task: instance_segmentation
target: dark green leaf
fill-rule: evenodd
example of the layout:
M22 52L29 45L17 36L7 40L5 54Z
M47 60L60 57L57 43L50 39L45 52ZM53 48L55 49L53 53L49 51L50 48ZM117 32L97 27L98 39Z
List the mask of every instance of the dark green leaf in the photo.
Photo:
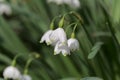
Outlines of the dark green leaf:
M95 56L98 52L103 44L102 42L97 42L93 47L91 50L91 51L88 56L88 59L91 59L95 57Z

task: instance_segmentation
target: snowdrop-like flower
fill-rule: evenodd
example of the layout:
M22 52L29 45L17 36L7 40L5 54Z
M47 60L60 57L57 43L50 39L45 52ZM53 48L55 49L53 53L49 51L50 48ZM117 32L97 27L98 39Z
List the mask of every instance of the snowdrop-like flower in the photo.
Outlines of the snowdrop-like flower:
M68 41L68 46L71 51L79 50L79 44L78 40L74 38L70 38Z
M66 5L67 4L72 8L79 8L80 6L80 1L78 0L65 0Z
M17 68L12 66L9 66L4 70L3 75L5 79L10 79L19 80L21 76L20 72Z
M22 76L21 80L32 80L31 76L27 75L22 75Z
M58 42L55 47L54 51L54 55L59 54L61 53L65 56L70 54L70 51L67 44L63 44L65 45L61 44L61 42Z
M12 12L11 8L8 4L2 3L0 3L0 15L4 15L3 14L9 15L13 13Z
M50 36L50 38L54 44L54 46L57 42L61 42L63 44L67 42L67 39L66 34L63 28L56 28L58 29L54 30Z
M58 4L58 5L65 4L69 5L71 8L79 8L80 6L80 1L78 0L47 0L48 3L52 2Z
M40 43L43 43L45 41L47 44L48 45L52 44L52 42L50 38L51 33L52 35L53 30L49 30L45 33L44 34L41 39Z

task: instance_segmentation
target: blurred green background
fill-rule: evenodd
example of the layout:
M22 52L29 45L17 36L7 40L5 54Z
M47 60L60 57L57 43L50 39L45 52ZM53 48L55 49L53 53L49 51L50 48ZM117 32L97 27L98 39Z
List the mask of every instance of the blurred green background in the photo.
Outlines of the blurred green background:
M105 80L120 80L120 25L120 0L80 0L80 4L81 4L80 8L76 9L74 9L65 4L61 5L58 5L54 3L49 3L48 4L46 0L9 0L4 3L6 3L10 5L12 9L12 14L10 15L0 15L0 77L4 77L2 75L4 68L10 65L12 60L17 54L21 54L22 56L17 59L17 66L23 73L23 67L24 67L29 54L36 53L40 54L40 58L33 61L30 66L29 69L29 74L33 79L34 80L80 80L81 78L88 77L97 77L101 78ZM39 42L42 36L49 28L50 23L54 17L62 14L70 12L70 11L74 11L78 13L80 15L84 22L82 26L77 27L76 34L76 36L80 43L80 50L74 52L69 56L64 57L63 55L53 55L54 51L54 48L45 44L40 44ZM67 16L67 20L70 22L75 18L71 16ZM67 33L68 37L70 37L70 35L72 28L68 28ZM89 59L88 56L89 54L94 55L96 55L95 56ZM93 51L91 50L94 46L95 48ZM103 43L103 45L99 45L99 43ZM57 21L56 23L56 29L57 27Z

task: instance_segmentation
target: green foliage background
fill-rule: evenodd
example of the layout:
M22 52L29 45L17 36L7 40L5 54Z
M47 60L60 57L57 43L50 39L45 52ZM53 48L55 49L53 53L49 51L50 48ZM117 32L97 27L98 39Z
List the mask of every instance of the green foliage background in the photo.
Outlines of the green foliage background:
M2 73L5 67L9 66L10 65L12 60L17 54L21 54L22 56L18 58L17 62L17 66L23 73L23 67L24 67L29 54L36 53L40 54L40 58L33 61L29 68L29 74L32 76L33 80L80 80L80 78L89 77L99 77L105 80L120 80L120 26L119 28L120 22L120 8L119 10L120 4L120 0L80 0L81 4L81 8L74 11L76 11L81 16L84 22L84 25L78 27L76 33L78 41L79 39L80 45L80 50L78 51L73 52L70 56L65 57L61 55L57 55L55 56L53 55L53 51L54 49L50 46L46 46L46 44L40 44L39 41L44 32L45 32L49 29L49 25L52 19L56 16L73 11L75 10L73 9L66 5L57 5L53 3L50 4L46 3L46 0L11 0L7 2L12 6L13 12L14 13L10 16L0 16L0 77L2 77ZM68 21L72 21L74 19L72 16L68 16ZM67 33L69 37L71 32L72 28L69 28ZM102 45L98 45L94 46L95 44L99 43L99 42L104 44ZM91 56L88 57L89 54L93 54L91 58ZM56 24L56 29L57 27L57 22ZM94 47L93 46L96 48L92 49Z

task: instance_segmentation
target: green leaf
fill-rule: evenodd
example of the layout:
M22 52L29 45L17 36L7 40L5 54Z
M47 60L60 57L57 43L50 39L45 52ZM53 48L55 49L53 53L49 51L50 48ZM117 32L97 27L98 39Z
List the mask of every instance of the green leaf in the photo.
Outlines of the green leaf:
M104 80L98 77L86 77L79 80Z
M93 47L91 50L91 51L88 56L88 59L93 59L100 49L103 44L103 42L97 42Z
M1 53L0 54L0 61L2 61L8 64L10 64L12 60L8 57Z

